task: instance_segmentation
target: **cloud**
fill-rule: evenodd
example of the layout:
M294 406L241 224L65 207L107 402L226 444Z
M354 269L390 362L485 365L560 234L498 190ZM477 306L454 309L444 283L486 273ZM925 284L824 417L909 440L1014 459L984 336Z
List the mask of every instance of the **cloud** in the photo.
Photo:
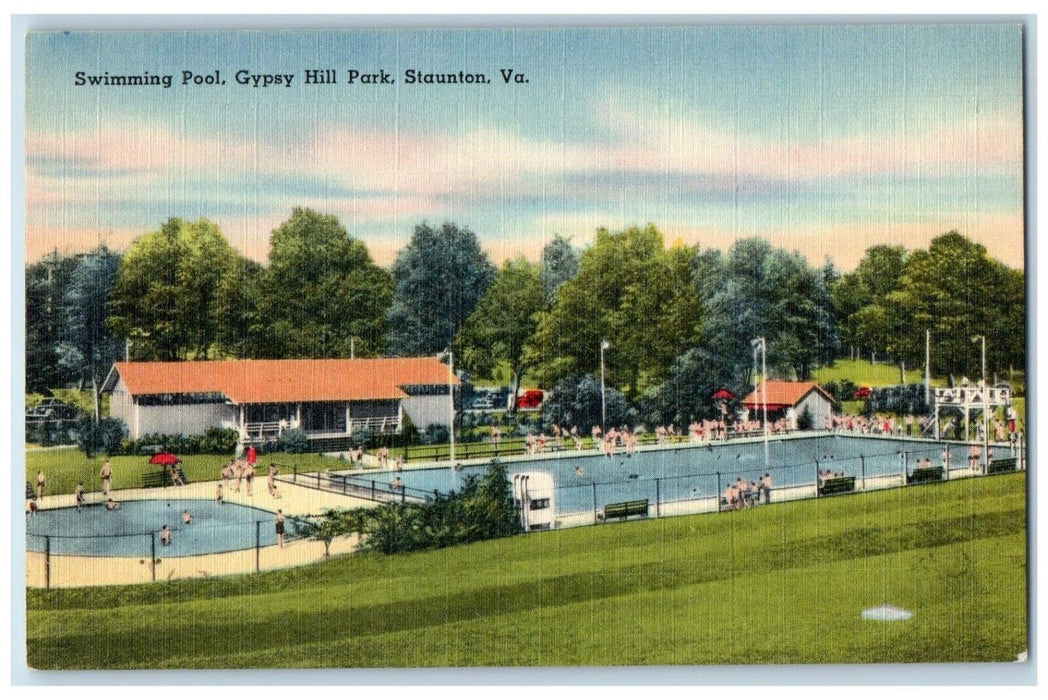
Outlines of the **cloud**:
M810 208L787 236L799 241L820 240L822 249L851 224L814 220L826 216L853 221L878 186L912 187L915 181L963 183L966 193L983 178L1009 176L1021 183L1024 141L1020 117L995 112L944 123L924 121L909 129L820 139L807 136L785 139L730 131L708 119L653 117L611 103L595 104L591 118L603 138L587 141L524 136L508 128L482 128L445 132L386 128L357 128L329 121L273 141L214 134L191 134L156 124L127 124L94 132L27 133L27 252L53 247L37 241L82 239L89 247L103 235L115 242L156 227L169 216L207 216L220 224L232 242L254 258L265 259L270 230L288 217L292 206L308 206L336 215L351 232L364 231L377 259L392 258L393 247L405 244L412 224L421 221L499 219L499 250L536 253L536 243L548 230L570 235L591 232L598 224L618 228L640 216L683 232L724 231L723 212L734 205L737 220L773 231L760 217L784 211L784 197ZM892 220L922 228L927 221L950 219L898 197ZM1001 227L1012 249L1021 249L1021 224ZM939 186L948 200L957 184ZM893 229L883 227L870 230L889 236ZM990 213L964 215L988 221Z

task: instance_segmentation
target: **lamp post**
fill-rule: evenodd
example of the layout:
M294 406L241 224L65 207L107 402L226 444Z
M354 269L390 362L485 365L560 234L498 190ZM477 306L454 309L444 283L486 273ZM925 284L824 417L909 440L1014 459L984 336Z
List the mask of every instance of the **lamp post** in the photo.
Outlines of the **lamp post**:
M601 379L601 408L602 412L601 427L602 431L606 430L606 399L605 376L605 350L610 349L610 343L607 339L602 339L600 349Z
M984 335L977 335L972 338L973 342L981 341L981 363L982 413L983 435L982 456L983 470L986 474L988 463L988 432L989 428L988 415L988 389L986 383L986 340Z
M448 358L449 366L448 386L449 394L449 411L450 423L449 427L450 447L449 460L454 463L455 455L455 413L453 384L454 376L454 366L453 351L450 347L444 352L439 355L440 359Z
M768 469L769 459L769 439L767 409L767 389L766 384L767 380L766 365L766 341L764 337L760 337L750 341L754 351L754 371L756 376L757 368L757 351L760 350L761 354L761 380L763 415L764 453L765 468Z

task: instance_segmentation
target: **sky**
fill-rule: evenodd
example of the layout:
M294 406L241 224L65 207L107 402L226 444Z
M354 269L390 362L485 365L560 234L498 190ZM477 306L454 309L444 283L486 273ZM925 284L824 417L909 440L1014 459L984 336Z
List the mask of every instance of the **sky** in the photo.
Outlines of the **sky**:
M828 257L842 270L852 269L871 244L926 247L934 236L956 229L1011 266L1022 267L1024 251L1022 28L1018 24L992 24L833 25L419 30L43 33L28 36L26 79L26 256L31 262L56 249L67 254L105 245L119 249L173 217L211 219L244 255L265 262L271 233L298 205L335 215L381 265L390 264L418 223L451 221L473 230L496 263L520 254L536 259L545 243L559 233L581 248L593 242L595 229L655 224L670 243L725 249L738 239L760 236L820 264ZM76 85L78 72L86 76L172 75L171 88ZM490 84L412 85L404 80L407 71L483 73ZM238 85L237 72L292 75L290 87ZM393 84L348 84L350 70L389 74ZM331 68L337 73L335 85L305 85L305 70ZM182 84L183 71L226 81L224 85ZM527 83L503 82L501 69L524 75Z

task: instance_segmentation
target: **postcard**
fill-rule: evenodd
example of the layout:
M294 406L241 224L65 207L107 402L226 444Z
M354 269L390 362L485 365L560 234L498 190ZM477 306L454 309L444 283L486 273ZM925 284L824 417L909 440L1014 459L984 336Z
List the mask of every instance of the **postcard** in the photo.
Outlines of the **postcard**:
M1019 22L972 22L108 31L32 31L25 40L25 560L27 665L34 670L462 668L1025 662L1029 645L1027 505L1024 28Z

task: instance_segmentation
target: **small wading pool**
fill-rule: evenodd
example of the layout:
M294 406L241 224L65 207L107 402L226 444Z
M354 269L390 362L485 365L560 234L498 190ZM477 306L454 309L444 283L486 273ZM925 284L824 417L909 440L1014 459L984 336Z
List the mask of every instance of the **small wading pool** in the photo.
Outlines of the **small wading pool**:
M666 445L660 449L646 449L628 457L619 449L611 460L593 450L555 457L514 458L503 461L510 479L517 472L545 472L554 477L556 515L571 515L600 509L606 504L647 498L651 502L669 503L719 497L727 484L740 477L757 482L765 470L763 439L723 443ZM773 478L773 489L814 486L818 469L856 477L858 489L861 478L900 477L907 466L912 472L918 460L930 459L934 466L942 465L944 448L949 450L950 471L968 468L968 444L898 438L869 437L827 433L819 436L770 438L767 470ZM480 465L455 470L446 467L398 472L408 497L422 498L437 491L444 493L461 488L468 475L482 475L487 466ZM338 476L365 491L374 483L383 491L390 491L391 473ZM994 445L994 459L1015 457L1007 446Z
M157 556L176 557L218 553L252 548L256 546L256 527L260 546L276 545L275 523L277 514L265 510L229 503L220 505L211 500L195 499L157 499L120 502L120 508L110 511L100 504L93 504L78 511L73 507L40 510L36 515L27 515L27 551L43 552L49 546L51 554L123 557L150 557L154 536ZM173 533L169 547L161 545L159 532L166 523ZM284 526L289 537L295 534L295 524L289 517ZM191 525L183 524L182 514L187 509L193 517Z

